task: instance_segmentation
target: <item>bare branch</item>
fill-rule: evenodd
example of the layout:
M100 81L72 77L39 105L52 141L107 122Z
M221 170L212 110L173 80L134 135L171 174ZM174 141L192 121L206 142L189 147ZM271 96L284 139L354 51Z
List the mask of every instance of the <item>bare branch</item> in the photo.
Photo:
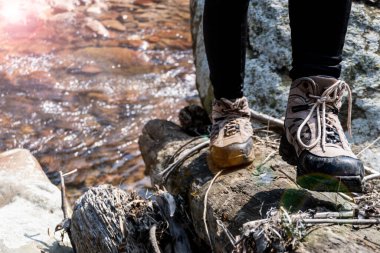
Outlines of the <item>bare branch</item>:
M162 176L162 181L165 182L168 177L175 168L183 163L186 159L190 157L204 148L209 146L210 141L208 139L198 144L192 148L187 150L181 154L179 158L158 174L161 176Z
M64 219L67 219L68 217L68 213L66 199L66 194L64 178L62 171L60 171L59 174L60 174L61 186L61 206L63 213Z
M361 225L365 225L380 224L380 219L304 219L303 222L307 224L324 224L328 223L335 224L344 224Z
M372 174L364 177L362 181L363 183L367 181L375 179L379 179L380 177L380 173L376 173L378 174Z
M296 214L290 215L290 217L288 217L289 222L294 222L297 220L302 219L303 221L308 220L312 219L311 218L320 220L321 219L326 219L331 220L331 218L349 218L354 217L354 211L344 211L340 212L323 212L312 215L308 213ZM248 222L242 225L244 230L249 229L256 227L261 224L264 223L268 222L268 219L260 219L262 220L257 220Z
M369 174L377 174L380 172L378 171L377 171L367 166L364 166L365 171Z
M358 153L357 152L357 156L358 156L364 152L366 150L372 146L378 141L380 140L380 136L377 138L371 143L363 149Z
M270 153L264 160L261 164L256 167L259 168L263 166L265 164L275 155L276 155L277 151L274 151Z
M75 173L79 170L77 169L75 169L71 171L64 174L63 173L63 177L65 177Z
M157 227L158 226L154 225L150 228L149 233L149 238L153 248L154 252L155 253L161 253L160 248L159 248L156 236L156 231Z
M223 170L220 170L214 177L211 181L209 186L205 194L204 201L203 218L206 234L207 234L210 245L212 248L213 243L212 242L211 237L209 233L207 221L207 208L208 196L210 189L211 191L212 186L217 178L223 173Z
M283 130L284 122L284 121L273 117L265 114L264 113L260 113L251 109L250 111L251 113L251 117L256 120L263 124L268 124L269 126L270 129L272 127Z

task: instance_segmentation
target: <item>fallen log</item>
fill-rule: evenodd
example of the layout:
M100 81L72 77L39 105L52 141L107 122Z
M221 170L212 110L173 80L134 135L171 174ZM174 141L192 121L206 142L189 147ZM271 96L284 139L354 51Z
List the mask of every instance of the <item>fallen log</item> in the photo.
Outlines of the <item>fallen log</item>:
M367 227L354 230L348 225L318 225L309 230L305 227L306 233L299 238L290 227L285 228L291 234L285 237L282 228L266 226L251 230L247 237L242 229L244 224L251 221L267 218L273 209L282 207L292 213L306 212L310 210L326 212L351 211L356 208L355 204L348 201L340 195L335 193L321 193L308 191L298 187L295 182L295 169L280 160L278 155L273 155L275 149L265 145L265 141L256 144L255 151L256 158L254 164L247 167L225 172L217 177L210 189L210 183L214 176L209 171L206 160L208 149L203 143L206 139L191 136L184 132L181 127L171 122L160 120L152 120L146 124L139 140L139 144L146 167L146 173L151 177L152 183L165 187L172 195L179 196L185 200L185 208L189 214L188 222L197 236L215 252L231 252L245 249L249 252L267 252L271 249L275 252L282 252L290 250L294 252L367 252L380 251L380 246L377 242L380 234L376 227ZM198 152L193 152L183 159L182 153L199 146ZM163 179L162 174L169 166L174 167ZM272 236L265 235L264 231L272 231ZM253 240L241 240L246 237ZM207 194L208 200L204 203Z
M202 131L207 132L207 126L202 126L202 122L209 124L203 117L195 125L187 124L185 128L164 120L152 120L146 124L138 141L146 166L146 172L151 178L152 183L158 186L155 194L147 199L111 186L101 186L92 188L76 201L72 217L64 220L62 228L69 228L70 238L78 253L175 252L185 253L194 252L369 252L380 252L380 246L377 242L380 234L376 226L379 222L380 210L378 188L371 186L373 191L366 195L356 197L337 193L321 193L308 191L299 187L295 180L295 168L280 160L274 145L279 137L274 134L261 136L256 132L255 161L252 165L242 168L220 172L215 176L210 172L206 161L209 140L204 136L194 136ZM187 110L185 117L192 120L202 114L197 110Z
M106 185L92 188L76 201L71 220L70 230L73 243L75 244L77 253L116 253L123 252L130 253L134 252L139 253L144 253L150 251L149 236L149 229L163 220L160 216L159 212L155 210L151 203L132 193L128 193L115 187Z
M189 238L182 225L180 201L176 201L173 196L166 191L158 190L148 199L142 197L133 192L127 192L113 186L107 185L100 186L91 188L76 201L72 217L64 220L64 224L69 223L69 228L63 227L70 237L71 242L75 245L74 250L78 253L146 253L150 252L159 253L163 252L168 253L177 252L188 253L198 249L191 246Z

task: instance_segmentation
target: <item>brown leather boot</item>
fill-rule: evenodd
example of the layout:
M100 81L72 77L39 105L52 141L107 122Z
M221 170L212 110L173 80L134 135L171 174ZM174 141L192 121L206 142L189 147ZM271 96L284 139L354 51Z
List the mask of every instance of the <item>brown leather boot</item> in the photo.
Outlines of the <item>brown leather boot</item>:
M214 101L212 113L212 127L210 139L210 143L209 166L211 171L215 173L220 170L226 168L249 164L253 162L254 157L253 146L253 132L250 120L250 111L247 99L244 97L232 101L223 98Z
M346 138L340 122L338 118L338 113L341 107L342 96L346 90L348 93L348 118L347 123L349 132L351 132L350 126L351 122L351 91L348 85L344 82L333 78L318 76L312 76L295 80L291 86L288 102L285 121L285 126L286 136L283 136L280 146L280 153L284 160L293 165L297 165L297 182L303 187L311 190L324 191L347 191L362 192L361 182L364 175L364 168L362 163L352 152Z

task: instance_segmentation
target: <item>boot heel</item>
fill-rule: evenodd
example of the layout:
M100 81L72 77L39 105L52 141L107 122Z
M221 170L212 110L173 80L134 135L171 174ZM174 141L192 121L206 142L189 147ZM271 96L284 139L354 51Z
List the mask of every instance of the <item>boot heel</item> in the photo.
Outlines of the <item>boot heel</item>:
M287 163L291 165L296 166L298 162L298 158L296 152L294 148L288 141L285 135L283 135L280 142L279 153L283 160L287 162Z

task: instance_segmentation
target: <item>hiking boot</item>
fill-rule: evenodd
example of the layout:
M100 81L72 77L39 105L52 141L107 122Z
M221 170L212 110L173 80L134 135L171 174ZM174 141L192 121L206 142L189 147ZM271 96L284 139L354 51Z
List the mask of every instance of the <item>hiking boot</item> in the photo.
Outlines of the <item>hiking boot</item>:
M253 131L250 119L250 111L247 99L244 97L233 101L223 98L214 101L212 112L212 128L210 136L210 153L208 158L210 170L215 173L222 169L236 166L245 165L252 163L254 158L253 145Z
M292 83L289 95L285 121L285 129L286 135L282 137L280 147L280 154L286 162L292 165L297 165L297 183L303 187L311 190L322 191L341 191L362 192L361 182L364 175L364 168L362 163L352 152L346 138L340 122L338 118L338 113L341 107L343 92L348 91L348 115L347 124L349 133L351 134L351 91L348 85L344 82L333 78L320 76L314 76L297 79Z

